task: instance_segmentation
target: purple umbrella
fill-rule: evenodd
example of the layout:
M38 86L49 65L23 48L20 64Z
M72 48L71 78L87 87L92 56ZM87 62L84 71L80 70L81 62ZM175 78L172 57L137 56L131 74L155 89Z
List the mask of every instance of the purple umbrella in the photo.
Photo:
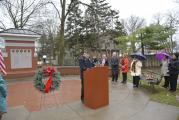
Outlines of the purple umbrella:
M155 58L161 62L162 62L162 61L166 55L169 59L172 59L170 55L164 52L158 52L157 54L156 52Z

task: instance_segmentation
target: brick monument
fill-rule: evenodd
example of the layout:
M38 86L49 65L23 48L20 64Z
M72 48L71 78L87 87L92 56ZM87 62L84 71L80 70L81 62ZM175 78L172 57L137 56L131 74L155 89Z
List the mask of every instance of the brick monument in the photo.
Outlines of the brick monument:
M11 28L13 29L9 29L2 31L0 31L0 36L2 40L3 38L5 42L5 46L3 50L3 55L6 67L7 75L6 77L9 78L13 78L30 76L34 75L34 73L37 68L37 56L35 52L35 41L41 36L36 33L32 31L24 29L19 29Z

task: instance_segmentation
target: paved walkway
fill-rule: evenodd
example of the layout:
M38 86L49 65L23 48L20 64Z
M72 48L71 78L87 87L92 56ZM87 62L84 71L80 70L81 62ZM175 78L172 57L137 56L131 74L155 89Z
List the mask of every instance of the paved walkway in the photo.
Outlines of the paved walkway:
M148 96L140 90L138 89L133 89L132 85L130 83L126 85L123 85L119 83L115 85L111 84L112 83L109 84L110 88L109 92L110 98L110 102L108 106L95 110L90 109L84 106L79 100L80 84L80 80L79 82L78 77L72 76L68 78L64 78L64 86L63 84L62 89L63 91L63 86L66 87L64 93L65 91L64 96L67 95L72 95L77 98L65 103L57 105L51 105L53 106L47 108L47 106L44 107L38 110L29 109L26 105L27 104L22 104L22 103L9 108L9 109L8 113L4 116L3 120L176 120L179 115L179 108L177 107L172 106L158 103L150 101ZM31 93L30 93L28 98L33 98ZM14 96L18 99L18 95L17 92ZM62 98L58 97L59 101L65 99L63 98ZM39 101L34 101L31 99L33 104L35 102L39 103ZM19 82L19 83L15 83L19 85L25 82ZM69 83L67 82L71 82L72 85L69 88ZM75 85L78 88L74 89L72 89ZM7 86L15 84L11 83ZM28 85L30 81L27 81ZM27 88L30 89L30 86ZM62 91L61 95L64 92ZM40 94L35 94L38 95Z
M21 83L20 81L10 82L7 83L8 91L8 95L7 99L8 103L8 107L13 107L23 105L29 112L38 111L43 108L51 107L55 106L59 104L60 105L67 104L75 101L79 101L80 99L80 80L77 80L78 78L75 80L71 80L72 76L67 77L70 79L66 80L67 78L65 77L61 84L60 89L54 92L46 94L44 94L40 92L36 89L35 88L33 84L33 78L28 78L25 80L21 79Z

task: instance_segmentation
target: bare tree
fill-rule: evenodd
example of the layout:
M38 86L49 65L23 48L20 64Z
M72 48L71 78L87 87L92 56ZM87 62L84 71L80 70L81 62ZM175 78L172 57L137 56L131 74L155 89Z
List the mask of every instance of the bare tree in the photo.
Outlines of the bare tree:
M53 5L53 6L58 14L59 23L60 23L58 27L59 27L58 31L57 40L57 51L56 49L57 53L56 51L58 58L58 63L59 65L63 65L65 52L65 44L64 40L65 28L66 20L70 12L76 5L80 4L82 5L92 7L88 5L89 4L84 3L79 0L60 0L60 4L59 6L50 1L48 1L44 4L49 4Z
M5 30L6 28L5 24L0 20L0 30Z
M166 24L170 26L171 27L176 28L179 23L179 14L178 16L177 12L173 11L169 11L166 15Z
M0 3L1 7L0 8L3 12L4 10L4 15L6 18L7 19L9 18L15 29L16 28L24 28L29 23L30 23L31 20L34 19L35 15L39 12L40 8L45 4L46 4L46 2L42 0L2 0Z
M153 18L153 23L156 24L161 25L164 18L164 16L160 13L158 13L154 15Z
M136 43L134 39L132 39L136 37L132 35L134 34L133 33L138 29L144 26L145 26L145 19L135 16L131 15L133 16L131 16L124 22L124 26L128 34L131 35L130 39L132 50L134 53L136 48L135 43Z
M68 5L67 2L69 0L60 0L61 13L60 24L60 28L58 36L58 61L59 65L63 65L65 52L65 47L64 36L65 28L66 20L68 16L68 15L73 8L74 7L79 4L81 4L85 6L90 6L88 7L92 8L91 6L87 4L82 2L83 1L77 0L70 0Z
M175 30L176 31L179 24L179 17L178 19L179 15L175 12L173 11L169 11L166 15L166 22L165 23L172 31L171 30L172 34L170 35L171 47L171 52L173 53L174 46L173 43L174 43L173 36L175 34Z
M138 29L144 26L145 24L145 19L144 19L133 15L129 17L125 22L125 27L129 35L130 34L134 32Z

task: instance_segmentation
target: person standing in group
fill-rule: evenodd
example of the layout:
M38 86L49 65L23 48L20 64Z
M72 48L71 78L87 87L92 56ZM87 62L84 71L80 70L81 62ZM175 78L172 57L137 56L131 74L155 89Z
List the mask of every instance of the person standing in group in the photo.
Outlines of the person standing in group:
M169 77L170 81L169 79L170 85L170 90L171 92L175 92L177 87L177 82L179 71L179 58L178 60L179 55L178 54L174 54L173 57L172 61L169 63L169 71L170 79Z
M122 59L120 63L120 68L122 73L123 79L121 83L127 84L125 83L127 83L127 79L128 67L128 59L127 54L124 54Z
M119 67L119 60L117 56L116 52L113 52L111 60L111 64L112 78L112 82L115 82L113 81L117 82L118 81Z
M108 60L105 54L102 55L101 64L103 66L108 66L109 65Z
M2 76L2 75L6 75L7 74L5 68L6 68L4 62L3 56L1 50L0 51L0 120L2 119L3 114L7 112L7 102L6 104L7 89L6 84Z
M131 64L131 74L133 77L133 87L137 87L138 89L140 79L142 64L143 63L139 60L135 58L134 58Z
M165 56L162 61L161 73L162 77L163 75L165 80L163 87L166 88L170 87L169 86L169 73L168 75L169 69L168 68L169 64L170 60L169 62L169 57L167 56Z
M83 75L84 71L92 67L92 64L89 58L89 55L86 53L84 53L79 59L80 72L81 84L81 101L84 102L84 76Z

